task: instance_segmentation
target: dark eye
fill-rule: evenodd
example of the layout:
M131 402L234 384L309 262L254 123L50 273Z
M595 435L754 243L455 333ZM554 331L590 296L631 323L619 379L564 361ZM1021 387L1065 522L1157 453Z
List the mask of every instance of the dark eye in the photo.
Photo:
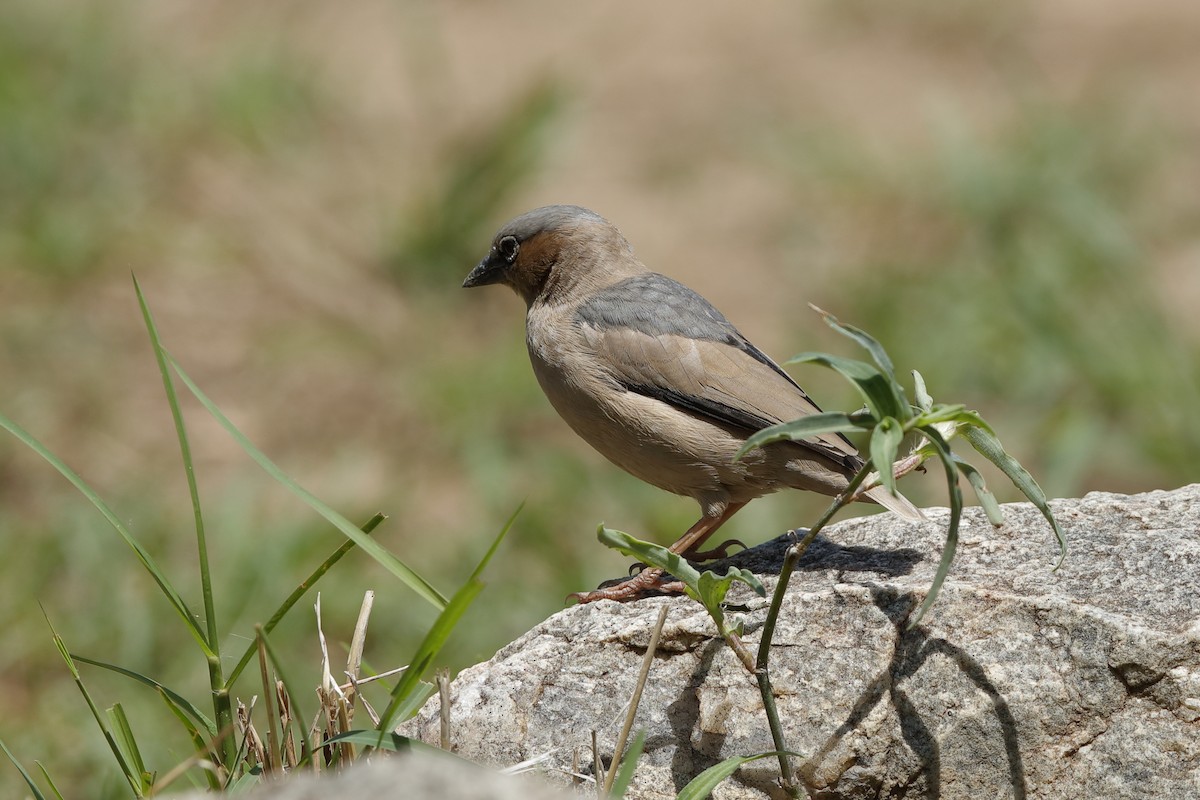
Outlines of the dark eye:
M499 253L507 262L512 263L517 256L519 249L519 243L515 237L511 236L506 236L497 241L496 248Z

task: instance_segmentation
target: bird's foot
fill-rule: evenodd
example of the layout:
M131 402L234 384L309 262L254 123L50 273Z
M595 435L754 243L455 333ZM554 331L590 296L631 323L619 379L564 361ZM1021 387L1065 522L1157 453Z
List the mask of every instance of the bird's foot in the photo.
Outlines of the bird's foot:
M619 602L625 602L651 596L657 596L667 594L681 594L684 590L684 584L665 575L660 568L646 568L632 578L606 583L594 591L572 593L565 598L581 604L589 603L607 599Z
M691 551L685 552L681 555L690 562L702 562L711 561L728 558L730 555L730 549L736 546L744 550L748 549L747 545L742 541L735 539L730 539L713 548L703 551Z
M681 553L682 557L694 565L700 563L725 559L730 557L732 548L737 547L743 550L749 549L745 543L737 539L730 539L713 548L702 551L698 550ZM628 567L628 576L634 576L648 568L648 565L642 562L635 562ZM620 582L614 579L613 584Z

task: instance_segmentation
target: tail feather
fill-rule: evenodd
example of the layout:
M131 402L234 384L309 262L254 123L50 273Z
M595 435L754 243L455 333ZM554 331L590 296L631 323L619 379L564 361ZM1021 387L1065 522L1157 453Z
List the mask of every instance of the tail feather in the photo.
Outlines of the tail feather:
M880 485L866 491L864 495L895 514L909 521L918 522L927 519L924 514L903 495L892 495L885 486Z

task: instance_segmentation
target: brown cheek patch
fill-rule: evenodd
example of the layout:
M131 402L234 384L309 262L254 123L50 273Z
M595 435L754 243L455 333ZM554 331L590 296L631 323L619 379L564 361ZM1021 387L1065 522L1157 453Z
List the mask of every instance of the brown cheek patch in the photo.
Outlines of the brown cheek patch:
M528 239L521 245L514 271L514 282L518 284L523 293L533 297L539 294L562 247L561 234L557 232L542 232Z

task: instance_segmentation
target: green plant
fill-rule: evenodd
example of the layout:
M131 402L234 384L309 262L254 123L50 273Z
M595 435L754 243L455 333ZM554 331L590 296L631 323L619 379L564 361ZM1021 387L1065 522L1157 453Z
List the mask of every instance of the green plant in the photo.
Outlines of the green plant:
M331 747L331 740L310 737L296 705L300 696L283 676L286 669L274 652L268 636L322 576L356 545L441 613L401 679L390 692L387 709L378 719L379 745L396 719L415 710L428 694L420 680L469 605L483 588L479 577L516 518L510 518L464 586L450 600L369 535L385 517L377 515L360 528L292 480L230 422L163 347L149 307L135 277L134 286L173 418L192 506L203 612L198 615L150 553L100 495L63 461L7 416L0 414L0 425L46 460L74 485L97 509L130 548L192 638L207 666L211 715L177 691L140 672L72 652L51 623L54 643L93 715L133 796L149 795L193 767L199 767L206 785L217 790L256 780L260 774L309 764L323 748L331 761L350 752ZM214 601L212 574L205 523L187 430L172 376L176 376L261 468L348 538L284 599L265 623L255 626L255 637L227 672L221 646L222 636ZM197 755L162 778L147 767L132 727L120 703L102 713L83 680L79 664L95 666L125 676L157 692L191 742ZM233 708L233 686L257 655L266 714L268 746L262 746L250 720L251 709ZM350 719L346 706L333 703L322 709L334 730ZM37 798L44 796L35 782L4 744L3 748ZM298 737L289 734L289 723L297 725Z
M812 224L835 230L851 223L862 234L844 245L835 242L839 279L826 296L865 320L898 360L922 359L927 381L981 409L1006 431L1006 441L1030 453L1029 462L1053 494L1075 496L1090 486L1126 491L1191 481L1200 432L1186 417L1200 402L1200 353L1195 336L1163 300L1178 282L1169 255L1195 226L1194 212L1177 204L1172 186L1182 155L1176 121L1151 114L1128 114L1130 98L1086 95L1066 104L1025 88L1014 90L1012 115L997 127L972 123L968 114L948 107L930 119L931 143L926 152L834 131L812 130L769 149L777 167L794 171L793 186L822 199L832 216ZM942 299L937 316L922 312L932 291Z
M737 456L777 441L797 441L825 433L865 433L870 436L865 463L802 538L788 550L772 597L755 657L741 640L740 631L725 621L721 603L733 582L744 582L762 596L766 592L756 576L733 567L723 576L698 570L667 549L600 526L600 542L670 573L685 585L685 592L705 607L722 637L758 683L776 751L751 757L777 756L784 788L793 797L803 796L783 735L770 678L769 657L775 626L788 584L800 556L837 512L874 485L882 484L895 495L897 478L909 473L928 460L936 460L943 468L950 501L950 516L941 558L926 597L909 619L909 628L917 625L934 602L953 562L963 507L960 475L970 483L990 521L999 527L1003 520L1002 511L977 469L951 450L950 440L959 435L1006 476L1042 512L1059 542L1059 565L1066 556L1066 541L1038 483L1001 445L993 430L979 415L960 404L935 404L920 374L914 371L914 404L896 378L892 361L880 343L863 331L815 308L832 328L868 350L873 363L822 353L804 353L788 363L817 363L837 371L854 385L866 404L862 410L849 413L824 412L764 429L750 437ZM741 764L736 757L714 767L704 783L708 791ZM899 448L908 435L917 436L917 446L909 456L900 459Z

